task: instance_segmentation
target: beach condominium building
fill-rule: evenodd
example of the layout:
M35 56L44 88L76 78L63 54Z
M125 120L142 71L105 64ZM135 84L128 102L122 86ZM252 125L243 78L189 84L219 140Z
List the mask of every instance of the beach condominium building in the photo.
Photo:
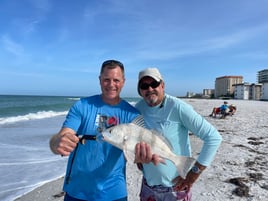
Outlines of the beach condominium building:
M264 83L268 82L268 69L263 69L265 70L258 71L257 77L258 83Z
M268 82L264 83L262 83L262 89L261 100L263 100L268 101Z
M262 85L262 89L261 100L268 100L268 69L263 69L265 70L258 71L257 77L258 81L258 83L261 83Z
M214 92L215 94L214 90L215 91L214 89L203 89L203 94L201 95L205 98L209 98L214 97Z
M247 100L249 99L250 89L250 84L248 83L240 83L242 84L237 84L233 85L234 87L234 98L237 99Z
M233 85L235 89L234 90L234 99L251 100L259 100L261 99L262 85L263 84L258 84L240 83L242 84L237 84Z
M252 83L250 86L250 95L249 99L256 100L261 100L262 98L261 99L262 95L262 88L263 84L257 83Z
M243 82L243 76L223 76L221 77L217 77L215 81L215 95L214 93L215 98L226 97L234 97L234 89L235 89L233 85L238 84L244 83Z

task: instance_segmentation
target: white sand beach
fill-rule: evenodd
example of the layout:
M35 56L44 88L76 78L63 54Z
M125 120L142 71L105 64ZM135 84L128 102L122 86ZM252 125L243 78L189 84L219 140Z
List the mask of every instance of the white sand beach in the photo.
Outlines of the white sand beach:
M229 104L234 104L238 107L235 116L227 116L226 119L213 118L208 116L211 113L212 107L219 106L224 102L221 100L186 99L185 101L189 103L203 116L217 128L223 137L223 141L213 162L202 174L193 187L193 201L216 201L231 200L238 201L242 200L253 201L266 200L268 193L268 145L268 102L259 101L233 100L228 100ZM44 201L48 200L59 201L63 201L62 186L63 180L62 178L55 181L48 183L15 200L18 201ZM141 175L134 164L128 162L127 169L127 176L129 197L129 201L135 201L139 200L139 194L141 179ZM202 142L191 134L191 141L193 152L193 157L199 153Z

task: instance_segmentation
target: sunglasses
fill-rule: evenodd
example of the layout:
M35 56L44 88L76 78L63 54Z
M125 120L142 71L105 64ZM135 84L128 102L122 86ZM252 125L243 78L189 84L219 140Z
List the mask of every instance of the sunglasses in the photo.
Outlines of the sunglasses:
M161 81L158 82L154 80L155 81L152 81L149 85L148 83L144 83L140 84L139 88L143 90L145 90L149 89L149 87L153 88L154 89L158 87L160 85Z
M121 68L124 68L124 66L120 61L116 60L107 60L102 63L102 68L106 66L113 66L117 65Z

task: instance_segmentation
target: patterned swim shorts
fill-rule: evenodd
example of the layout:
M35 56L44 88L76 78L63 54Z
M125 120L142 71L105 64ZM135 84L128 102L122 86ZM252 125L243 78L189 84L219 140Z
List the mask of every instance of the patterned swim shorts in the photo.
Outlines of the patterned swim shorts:
M143 179L141 188L140 197L140 201L191 201L191 197L192 195L191 190L189 191L174 191L172 187L165 187L160 185L154 186L150 186L146 183L145 179Z

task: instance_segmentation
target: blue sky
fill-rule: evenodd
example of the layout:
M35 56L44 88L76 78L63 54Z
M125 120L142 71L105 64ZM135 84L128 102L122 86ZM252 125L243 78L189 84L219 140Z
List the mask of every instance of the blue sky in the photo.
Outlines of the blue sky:
M92 95L100 92L98 77L101 63L108 59L116 59L124 62L126 73L126 82L121 96L137 96L136 87L138 72L146 67L157 67L162 73L166 83L166 92L172 95L184 96L187 91L201 93L204 88L214 88L215 77L229 75L236 75L243 76L245 82L256 83L256 72L268 68L268 0L204 0L200 1L186 0L47 0L0 0L0 94L64 95L83 96Z

